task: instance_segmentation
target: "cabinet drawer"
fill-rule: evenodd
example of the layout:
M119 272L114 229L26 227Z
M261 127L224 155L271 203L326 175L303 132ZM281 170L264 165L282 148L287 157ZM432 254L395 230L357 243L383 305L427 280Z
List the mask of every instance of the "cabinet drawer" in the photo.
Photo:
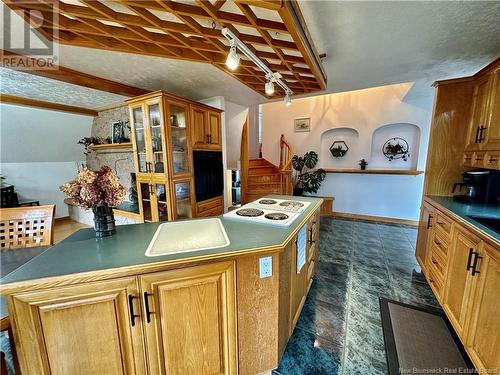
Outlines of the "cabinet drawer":
M482 151L478 151L474 153L473 162L472 160L472 165L476 167L483 167L484 165L486 152Z
M436 228L440 230L441 231L443 235L441 237L449 242L451 238L452 222L449 218L438 212L436 218L435 222Z
M198 213L197 217L205 217L214 216L218 216L223 214L223 207L221 206L217 206L217 207Z
M197 210L197 214L199 215L207 211L211 211L215 208L223 207L223 196L213 198L205 201L197 202L196 206Z
M434 249L439 252L442 258L447 259L449 250L449 240L445 239L447 237L443 237L439 232L435 231L432 236L431 239L431 243L430 245L432 249Z
M474 153L472 152L464 152L463 157L463 165L466 166L472 166L473 158Z
M429 268L433 269L433 274L438 277L440 282L443 283L445 275L446 267L446 260L442 258L442 257L434 244L432 244L431 247L431 251L429 257L428 263Z
M429 284L434 293L439 300L441 300L442 293L443 289L443 283L441 279L436 275L436 271L433 267L429 267L428 272L428 278Z
M486 168L495 169L500 169L500 151L490 151L486 153L485 158L484 165Z

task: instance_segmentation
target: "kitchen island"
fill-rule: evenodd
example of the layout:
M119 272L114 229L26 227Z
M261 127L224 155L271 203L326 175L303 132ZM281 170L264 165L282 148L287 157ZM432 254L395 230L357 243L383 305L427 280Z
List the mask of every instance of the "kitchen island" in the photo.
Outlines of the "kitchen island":
M230 243L227 247L153 257L145 257L145 252L159 224L154 223L119 226L114 236L96 241L92 229L81 230L2 279L2 295L6 295L22 374L199 374L208 373L231 374L255 374L276 368L300 314L317 265L320 198L293 198L311 203L288 228L220 218ZM297 240L305 230L307 234L305 259L302 263ZM272 259L270 276L262 275L261 261Z

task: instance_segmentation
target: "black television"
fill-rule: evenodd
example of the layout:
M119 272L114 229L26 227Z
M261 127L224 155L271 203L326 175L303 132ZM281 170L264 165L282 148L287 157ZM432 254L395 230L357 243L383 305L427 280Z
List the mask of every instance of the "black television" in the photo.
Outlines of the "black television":
M193 158L196 199L197 202L203 201L208 199L223 195L223 173L222 152L214 151L193 151Z

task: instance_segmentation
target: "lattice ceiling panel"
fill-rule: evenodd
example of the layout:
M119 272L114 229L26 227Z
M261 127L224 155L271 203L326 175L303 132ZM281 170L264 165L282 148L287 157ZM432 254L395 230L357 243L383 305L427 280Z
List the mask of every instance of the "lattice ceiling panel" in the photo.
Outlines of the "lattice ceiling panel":
M231 75L264 96L265 76L257 67L243 56L239 68L234 72L229 70L225 64L229 44L221 32L222 27L229 27L271 70L280 72L288 86L297 94L319 91L326 88L326 76L319 57L309 36L296 1L260 0L247 1L219 0L170 1L160 0L100 0L65 0L61 1L41 0L3 0L9 7L21 13L26 21L33 23L26 10L38 10L45 18L41 26L37 25L37 29L48 38L69 45L126 52L207 63L211 64ZM58 20L49 15L57 8ZM278 91L274 96L283 96L284 92Z

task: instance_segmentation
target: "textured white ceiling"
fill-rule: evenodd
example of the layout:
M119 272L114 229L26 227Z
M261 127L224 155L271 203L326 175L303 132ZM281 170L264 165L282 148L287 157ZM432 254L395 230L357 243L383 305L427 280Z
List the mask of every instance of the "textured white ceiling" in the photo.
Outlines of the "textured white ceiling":
M475 1L469 2L455 1L328 1L304 0L299 4L318 51L328 54L323 63L328 75L328 92L338 92L410 81L415 83L412 90L414 96L433 90L430 86L434 81L473 74L500 54L500 1Z
M23 72L2 68L0 66L0 92L16 96L69 105L93 109L110 106L123 102L127 97L84 87L33 75Z
M439 1L431 2L413 1L331 1L301 0L300 5L310 32L319 53L327 53L324 63L328 78L327 92L339 92L403 82L415 82L407 97L426 95L432 93L432 81L473 74L500 54L500 1L479 2ZM246 105L267 101L266 99L231 77L212 66L205 64L76 47L60 46L60 65L150 90L163 89L195 99L217 96L224 96L233 102ZM24 77L20 80L10 78L16 95L43 99L83 106L99 103L99 108L110 104L113 99L106 93L92 92L86 97L85 89L78 91L71 85L60 83L56 87L54 82L44 83L44 79L31 76Z

